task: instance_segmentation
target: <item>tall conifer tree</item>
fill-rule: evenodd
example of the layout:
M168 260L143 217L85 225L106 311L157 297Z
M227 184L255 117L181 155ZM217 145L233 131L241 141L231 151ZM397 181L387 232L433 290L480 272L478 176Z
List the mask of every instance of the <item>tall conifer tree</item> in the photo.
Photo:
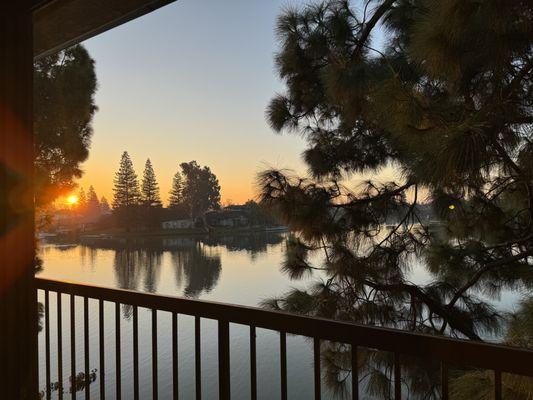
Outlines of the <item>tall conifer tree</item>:
M87 215L92 216L90 217L95 217L99 216L101 211L100 208L100 203L97 196L95 191L92 185L89 188L87 195L87 206L86 211Z
M111 212L111 208L108 201L106 197L102 196L100 200L100 205L101 213L104 215L110 214Z
M139 186L136 174L133 167L133 164L127 151L124 151L121 158L119 169L115 175L114 184L114 192L113 209L117 210L123 208L134 206L139 204L140 196Z
M77 207L78 211L83 213L86 211L87 207L87 197L84 189L82 188L81 187L78 193L78 198Z
M183 179L179 170L173 177L172 185L170 193L169 202L169 208L175 208L181 206L183 203Z
M161 202L159 188L153 168L150 159L147 159L144 170L141 188L141 201L143 205L150 207L161 207Z

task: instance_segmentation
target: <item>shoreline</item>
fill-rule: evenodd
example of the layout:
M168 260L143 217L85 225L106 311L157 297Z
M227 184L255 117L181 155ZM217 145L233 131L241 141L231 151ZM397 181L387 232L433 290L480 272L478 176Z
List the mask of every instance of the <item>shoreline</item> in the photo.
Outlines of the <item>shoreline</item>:
M244 228L213 228L205 229L201 228L187 229L158 230L144 231L132 231L128 232L124 231L89 231L73 233L65 235L66 236L74 235L80 238L90 238L94 239L103 238L145 237L153 237L176 236L189 237L194 236L198 237L203 236L221 236L237 234L262 233L285 233L290 231L287 227L248 227ZM59 237L64 235L59 234L53 236Z

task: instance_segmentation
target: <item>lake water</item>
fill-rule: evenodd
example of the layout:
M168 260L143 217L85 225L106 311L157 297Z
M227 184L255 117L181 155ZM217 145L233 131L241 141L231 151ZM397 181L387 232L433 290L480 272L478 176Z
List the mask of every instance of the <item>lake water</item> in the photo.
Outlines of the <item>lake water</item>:
M264 299L281 294L293 287L305 287L306 281L291 282L279 271L284 249L284 233L203 239L177 237L146 240L84 240L80 243L70 244L42 243L40 254L45 266L40 276L49 278L74 281L148 292L256 306ZM279 397L280 389L279 370L279 333L258 329L257 334L257 359L258 397L262 399L274 399ZM313 398L312 346L303 337L287 336L289 399ZM249 352L249 327L231 324L231 381L232 399L248 399L250 391ZM180 399L194 399L194 318L186 316L179 316L179 361ZM202 319L202 394L205 399L218 399L217 340L217 325L215 321ZM158 335L159 399L170 399L172 394L171 365L171 314L158 312ZM152 394L151 371L151 313L142 307L139 311L140 387L140 399L150 399ZM123 305L121 326L122 334L122 390L124 399L132 399L132 326L131 309ZM105 302L106 384L106 398L115 399L115 355L114 304ZM69 295L62 295L63 350L63 378L66 383L70 374L70 324ZM90 369L99 369L98 342L98 302L92 299L89 303L90 357ZM83 340L83 299L76 298L76 371L84 371ZM57 350L56 317L56 296L50 293L51 352L52 356L51 381L57 381L57 362L54 358ZM44 353L40 353L40 387L44 389ZM99 378L91 386L91 398L99 398ZM40 349L44 349L44 333L39 334ZM39 293L40 302L44 299L43 293ZM84 398L81 391L77 398Z
M39 276L50 278L170 295L256 306L264 299L280 295L294 287L305 288L311 280L290 281L280 270L285 246L283 233L263 233L244 236L230 236L218 238L199 238L171 237L147 239L85 239L75 243L41 243L40 254L45 266ZM313 358L312 345L305 337L287 336L289 399L313 399ZM280 397L279 361L279 334L268 330L257 330L257 359L258 399L276 399ZM230 329L231 351L231 383L232 399L248 399L250 395L249 348L249 328L233 324ZM194 318L186 316L179 316L179 363L180 399L193 399L195 383L194 368ZM217 338L217 321L202 319L202 394L204 399L218 399ZM158 335L159 399L170 399L172 392L171 314L158 312ZM151 399L152 390L151 373L151 314L149 310L139 308L140 389L141 399ZM121 306L122 391L124 400L133 398L132 387L132 328L131 307ZM115 308L113 303L105 303L106 398L115 399ZM70 321L69 296L62 296L63 352L63 379L68 392L68 378L70 374ZM92 299L89 303L90 369L99 369L98 314L98 302ZM83 330L83 298L76 298L76 371L84 371ZM51 352L52 356L51 381L57 381L56 294L50 293ZM515 293L507 293L497 305L502 309L512 309L520 295ZM414 262L412 281L424 282L429 276ZM40 387L44 389L44 352L40 353ZM99 374L91 387L91 398L99 398ZM42 331L39 336L40 349L44 350L44 335ZM334 398L324 387L323 398ZM42 303L44 296L40 290L39 298ZM84 398L81 391L76 397Z

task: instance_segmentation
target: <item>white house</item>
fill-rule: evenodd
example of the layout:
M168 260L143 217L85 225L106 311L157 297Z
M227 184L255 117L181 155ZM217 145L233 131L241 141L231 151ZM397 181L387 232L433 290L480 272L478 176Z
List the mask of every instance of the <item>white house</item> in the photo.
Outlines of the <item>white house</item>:
M194 227L194 223L193 220L189 219L179 219L181 220L176 220L166 221L162 222L162 229L190 229Z

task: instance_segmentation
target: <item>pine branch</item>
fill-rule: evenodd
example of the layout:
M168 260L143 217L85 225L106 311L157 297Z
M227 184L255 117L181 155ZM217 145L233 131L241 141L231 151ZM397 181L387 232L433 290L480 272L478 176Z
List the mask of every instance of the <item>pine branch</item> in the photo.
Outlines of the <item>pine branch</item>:
M524 78L528 76L533 68L533 58L530 58L525 64L523 68L518 72L507 86L503 94L503 97L507 97L516 90L516 88Z
M481 339L464 318L465 317L455 315L452 310L448 305L444 305L426 293L419 286L404 283L388 284L380 284L371 281L365 280L365 284L378 290L385 291L401 291L409 294L417 298L427 306L430 311L439 316L444 320L454 329L460 332L472 340L482 341Z
M458 290L448 305L451 309L455 304L467 290L474 286L483 275L493 269L511 263L521 260L528 257L533 254L533 249L532 249L510 257L503 259L498 260L487 264L483 267L478 270L468 281L465 285Z
M382 241L375 246L374 246L373 250L371 254L375 252L379 247L380 249L383 243L384 243L392 237L397 231L407 220L411 214L412 214L417 203L418 191L418 187L416 184L415 186L414 201L413 201L408 210L402 219L391 231Z
M380 6L377 9L368 22L364 27L358 40L358 42L352 54L352 60L357 59L360 55L368 38L375 27L384 14L391 9L396 0L387 0Z
M533 233L532 233L522 238L516 239L515 239L497 244L489 247L484 248L484 250L491 250L515 245L526 242L532 239L533 239Z
M374 201L384 199L382 198L392 197L406 190L416 183L407 183L391 191L385 191L375 196L356 199L347 203L337 204L330 205L333 207L340 208L344 208L364 204L374 202Z

